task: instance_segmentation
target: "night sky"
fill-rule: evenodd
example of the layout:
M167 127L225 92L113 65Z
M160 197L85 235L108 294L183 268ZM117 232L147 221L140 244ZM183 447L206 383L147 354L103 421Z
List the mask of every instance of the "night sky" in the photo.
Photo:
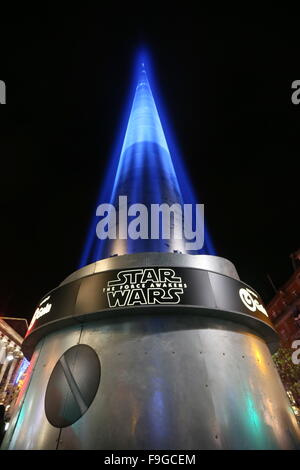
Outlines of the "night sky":
M236 17L190 16L110 16L98 14L90 17L70 17L56 20L29 17L18 20L0 19L0 79L7 83L7 105L0 107L1 207L1 257L0 314L30 318L41 297L77 268L101 183L121 132L125 132L124 114L133 89L132 72L136 51L142 44L149 50L165 111L200 202L205 203L206 219L218 255L230 259L235 265L242 280L260 292L267 303L274 294L267 278L267 272L279 288L292 273L290 254L299 248L299 161L300 107L291 103L291 83L300 78L299 61L299 17L248 20Z

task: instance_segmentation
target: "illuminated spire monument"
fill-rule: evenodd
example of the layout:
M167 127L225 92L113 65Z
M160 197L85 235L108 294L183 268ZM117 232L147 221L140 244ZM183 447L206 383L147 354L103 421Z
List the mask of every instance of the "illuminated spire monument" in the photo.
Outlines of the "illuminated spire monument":
M207 231L202 254L186 253L181 239L107 239L100 242L95 235L97 221L95 217L84 251L80 268L42 298L37 307L22 347L24 354L31 359L27 380L19 396L3 445L5 449L254 449L294 449L300 447L299 428L271 356L278 346L278 338L258 293L240 280L232 262L214 255ZM144 68L142 67L113 186L110 190L110 202L117 206L119 195L127 196L128 206L133 203L172 203L193 202L186 197L189 188L182 172L176 170L174 155L172 160Z

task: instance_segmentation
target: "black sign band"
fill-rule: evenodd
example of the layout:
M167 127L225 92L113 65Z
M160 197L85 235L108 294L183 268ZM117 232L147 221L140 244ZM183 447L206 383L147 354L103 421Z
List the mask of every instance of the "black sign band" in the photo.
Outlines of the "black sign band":
M111 316L116 312L125 311L130 314L139 313L141 308L148 310L173 306L177 309L198 309L199 314L203 314L217 316L222 312L231 313L231 318L258 328L269 343L275 341L276 335L260 297L255 291L243 282L221 274L194 268L142 267L136 268L100 272L60 286L49 293L42 299L36 310L23 344L25 352L31 350L40 338L49 332L71 323L87 322L92 314L94 319L100 317L104 312Z

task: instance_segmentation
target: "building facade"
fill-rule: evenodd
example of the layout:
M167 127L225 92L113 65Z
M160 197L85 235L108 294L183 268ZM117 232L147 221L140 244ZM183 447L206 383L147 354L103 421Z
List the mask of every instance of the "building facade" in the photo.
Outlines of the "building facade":
M0 404L4 405L8 409L18 394L22 380L22 371L25 372L24 364L26 360L21 350L21 346L23 339L10 325L0 318Z
M286 283L277 291L274 297L267 306L268 313L279 335L281 348L279 353L279 357L275 356L275 362L277 366L293 410L300 425L300 400L299 387L297 384L297 377L299 374L295 368L300 367L292 364L291 357L291 353L289 349L299 349L299 345L295 341L300 341L300 249L291 255L294 269L293 273Z
M300 340L300 249L292 255L293 264L294 268L294 272L288 281L281 287L267 306L268 313L275 327L279 334L281 346L291 348L294 341L296 340Z

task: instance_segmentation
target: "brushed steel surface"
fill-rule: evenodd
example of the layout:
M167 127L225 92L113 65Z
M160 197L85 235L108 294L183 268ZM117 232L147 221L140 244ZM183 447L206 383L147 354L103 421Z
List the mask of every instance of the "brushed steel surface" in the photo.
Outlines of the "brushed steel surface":
M293 449L300 446L300 431L268 349L264 342L250 330L230 322L202 318L165 315L117 322L111 325L105 325L100 321L84 326L80 342L92 346L99 356L102 366L101 382L94 401L87 412L75 423L61 432L59 449L263 449Z
M207 270L226 275L235 279L239 280L238 274L233 264L228 260L222 257L207 255L196 255L173 253L151 252L145 253L137 253L126 255L117 256L100 260L84 267L76 271L63 280L60 285L66 284L73 281L92 274L104 271L118 269L129 269L133 267L148 267L146 266L190 267Z
M16 425L8 447L10 449L36 450L40 449L47 450L56 449L60 430L52 426L46 418L44 406L45 393L49 378L56 363L62 354L72 346L78 343L81 331L81 327L79 325L66 330L57 331L45 338L38 357L25 398L24 402L19 411Z
M212 310L207 310L207 316L199 316L197 310L185 309L180 310L170 307L163 311L154 309L150 316L141 311L138 317L126 312L121 315L65 327L48 335L44 340L30 383L8 446L12 449L190 449L290 449L300 448L300 430L286 394L265 341L249 326L214 315ZM90 346L96 351L101 363L101 378L99 387L93 402L81 418L70 426L60 429L54 428L47 420L44 407L44 399L49 378L56 363L63 353L79 342ZM195 256L160 253L131 255L105 260L105 269L113 269L134 266L167 266L194 265L201 269ZM221 258L199 255L203 263L210 262L210 269L229 272L231 263ZM86 273L83 268L75 273L78 279ZM104 265L99 266L95 263L94 269L103 270Z
M81 335L79 327L71 327L52 334L46 338L36 365L9 447L12 449L119 449L293 449L300 445L300 431L266 344L247 327L221 319L176 315L170 309L170 314L114 319L112 325L99 321L83 325ZM66 350L77 343L80 338L80 344L87 344L95 350L101 362L101 381L94 400L84 415L72 425L61 430L55 428L47 421L44 408L44 397L50 375L57 361Z

